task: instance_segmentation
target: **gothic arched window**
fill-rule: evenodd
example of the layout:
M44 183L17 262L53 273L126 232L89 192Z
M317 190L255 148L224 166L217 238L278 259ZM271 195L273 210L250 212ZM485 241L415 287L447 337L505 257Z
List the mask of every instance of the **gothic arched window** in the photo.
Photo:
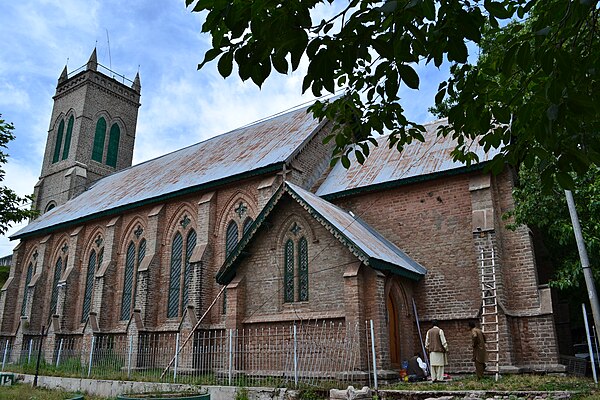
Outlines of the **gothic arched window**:
M136 246L132 240L129 244L126 253L125 267L124 276L120 320L127 320L130 316L132 311L135 307L135 300L137 279L136 278L138 269L145 255L146 247L146 240L142 239L137 247L137 252L136 250Z
M27 305L27 290L28 286L31 281L33 273L33 268L34 268L32 263L30 263L27 270L25 284L23 294L23 299L22 303L21 316L25 316L25 313Z
M52 314L55 314L57 309L58 285L61 275L62 275L63 261L62 257L59 257L55 265L55 267L52 285L51 298L50 309Z
M106 160L106 164L113 167L116 167L118 155L118 150L120 138L120 129L118 124L114 123L111 127L109 137L108 147Z
M284 274L284 302L294 302L294 244L291 239L286 241L285 246Z
M102 162L104 150L104 146L106 133L106 121L104 117L100 117L97 122L96 127L92 152L92 160L99 161L97 162Z
M86 276L85 285L83 306L82 311L81 321L84 322L88 316L91 309L92 297L95 273L102 263L103 259L103 249L100 249L98 253L93 249L88 259L88 266Z
M64 145L63 149L62 160L64 160L68 158L69 153L70 149L70 145L72 134L73 127L74 123L74 117L75 116L71 115L68 122Z
M64 131L64 119L61 119L58 129L56 139L52 163L55 163L59 161L60 157L60 153Z
M196 245L197 237L196 232L192 229L188 234L185 240L180 232L177 232L172 242L169 289L168 300L167 317L172 318L182 315L183 309L187 305L189 298L189 288L191 280L191 271L190 259Z
M284 277L283 281L284 287L284 302L289 303L297 301L308 301L309 297L308 252L308 240L302 235L298 240L290 238L286 241L284 249ZM291 230L296 237L301 228L295 222Z
M226 230L225 256L228 257L236 246L238 242L238 226L236 222L232 220L229 223Z
M298 301L308 301L308 243L305 237L302 237L298 243Z

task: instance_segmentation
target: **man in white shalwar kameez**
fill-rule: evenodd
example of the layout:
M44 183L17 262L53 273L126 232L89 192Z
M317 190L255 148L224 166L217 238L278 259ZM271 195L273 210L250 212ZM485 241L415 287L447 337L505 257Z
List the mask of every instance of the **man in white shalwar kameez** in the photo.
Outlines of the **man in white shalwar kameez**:
M443 330L438 327L438 321L433 319L432 323L433 327L427 331L425 343L425 347L430 353L429 358L431 366L432 380L434 382L439 381L443 381L444 377L444 368L447 363L447 356L448 346Z

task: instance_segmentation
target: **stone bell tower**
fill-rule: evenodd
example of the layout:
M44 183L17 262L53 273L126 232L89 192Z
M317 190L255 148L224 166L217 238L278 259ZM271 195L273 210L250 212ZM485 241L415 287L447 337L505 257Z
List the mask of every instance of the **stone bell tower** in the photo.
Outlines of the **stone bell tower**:
M101 65L97 61L96 49L94 49L86 65L70 73L64 68L58 80L40 177L34 189L34 206L42 214L80 194L96 180L130 166L132 161L141 88L139 74L131 81Z

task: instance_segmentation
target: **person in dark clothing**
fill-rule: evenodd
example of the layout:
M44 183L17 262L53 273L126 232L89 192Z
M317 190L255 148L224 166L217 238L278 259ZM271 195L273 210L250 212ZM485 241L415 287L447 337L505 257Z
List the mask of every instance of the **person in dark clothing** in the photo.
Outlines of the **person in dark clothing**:
M409 381L413 382L416 381L420 381L425 380L427 375L426 371L427 367L425 363L423 362L419 353L417 353L409 359L408 364L407 372Z
M479 329L473 321L469 321L469 326L471 334L472 344L472 352L473 350L472 360L475 364L476 373L477 379L483 379L484 373L488 359L487 354L485 343L486 342L485 337L481 329Z

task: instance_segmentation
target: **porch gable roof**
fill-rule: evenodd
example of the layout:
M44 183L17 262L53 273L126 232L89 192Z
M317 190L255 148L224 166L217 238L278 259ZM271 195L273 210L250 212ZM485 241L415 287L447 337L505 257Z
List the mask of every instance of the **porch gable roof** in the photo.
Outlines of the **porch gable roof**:
M360 260L366 265L378 270L386 270L398 275L417 281L427 273L427 269L411 258L395 245L357 216L290 182L284 182L270 200L227 258L217 274L216 278L219 284L228 284L233 278L242 258L249 253L244 251L255 234L264 223L284 195L291 197L343 244Z

